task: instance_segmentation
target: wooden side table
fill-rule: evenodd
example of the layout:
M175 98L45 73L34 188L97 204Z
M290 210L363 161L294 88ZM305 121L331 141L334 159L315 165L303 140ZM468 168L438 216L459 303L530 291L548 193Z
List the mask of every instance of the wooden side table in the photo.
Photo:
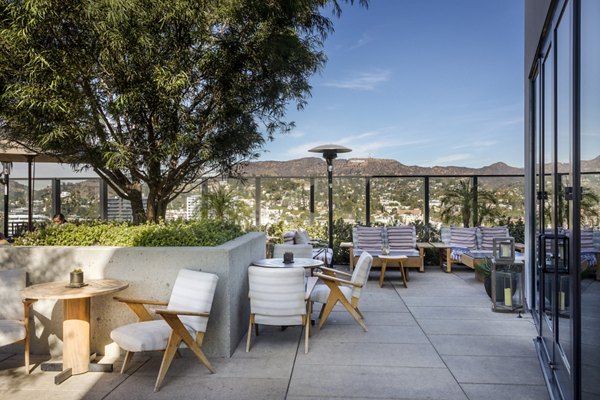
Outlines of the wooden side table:
M91 351L90 340L91 334L90 321L91 297L109 294L123 290L129 286L127 282L116 280L105 280L87 280L85 286L76 288L70 287L68 282L53 282L34 285L27 287L21 291L21 297L25 299L34 299L41 300L46 299L63 300L63 363L57 367L63 371L55 377L55 383L59 384L73 375L98 370L104 372L112 371L112 364L108 371L101 368L97 369L90 366L90 355ZM47 370L57 370L52 367Z
M407 288L407 283L406 270L403 265L403 261L409 257L402 255L398 256L386 255L380 255L378 256L381 261L381 272L380 277L379 286L382 287L385 275L386 270L389 262L397 262L402 276L404 287Z
M447 258L446 262L447 266L445 272L451 273L451 267L452 261L450 257L450 251L451 247L449 244L441 242L433 242L435 243L430 243L433 247L434 248L439 250L440 252L439 256L440 262L440 268L444 269L443 266L444 252L446 252L446 258Z

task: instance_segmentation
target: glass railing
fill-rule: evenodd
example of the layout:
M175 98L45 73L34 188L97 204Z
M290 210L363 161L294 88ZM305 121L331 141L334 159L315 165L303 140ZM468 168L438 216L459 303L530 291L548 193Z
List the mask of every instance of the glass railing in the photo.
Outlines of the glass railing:
M474 176L388 176L366 177L333 177L333 211L335 220L342 219L347 223L368 225L379 224L407 224L419 221L438 227L442 225L462 225L467 221L470 226L476 224L491 225L524 217L524 177L520 175ZM262 177L243 179L215 179L191 188L168 205L166 219L192 219L210 216L223 217L234 220L247 227L273 224L283 220L291 225L298 224L326 223L328 219L328 189L326 177L287 178ZM59 209L69 220L85 220L101 218L112 220L131 220L131 205L98 178L70 179L35 179L33 213L40 218L49 218ZM27 181L22 179L10 179L10 219L12 215L27 216ZM600 174L584 174L582 184L596 197L600 196ZM588 214L583 215L587 225L598 226L600 210L597 202L590 205ZM61 191L54 194L56 188Z

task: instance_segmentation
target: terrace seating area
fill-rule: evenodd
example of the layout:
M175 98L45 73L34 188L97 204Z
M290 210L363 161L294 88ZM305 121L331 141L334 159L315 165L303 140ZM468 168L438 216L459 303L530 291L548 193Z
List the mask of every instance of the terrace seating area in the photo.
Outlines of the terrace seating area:
M379 272L372 271L360 300L360 309L369 328L367 333L358 326L350 313L339 304L335 306L321 330L313 329L309 352L305 354L303 326L291 326L284 330L277 326L261 325L259 337L253 337L251 351L246 353L246 339L242 339L232 357L210 357L216 373L212 375L188 349L181 350L182 357L173 362L159 393L152 392L163 355L160 351L135 353L124 373L90 373L72 377L60 385L53 385L53 374L40 371L39 363L48 358L32 355L32 375L23 374L23 346L13 345L0 348L0 397L14 399L42 397L46 399L163 399L183 398L206 399L363 399L367 398L396 399L544 399L548 397L532 340L537 333L530 315L492 313L483 286L469 269L457 269L445 274L437 267L426 267L426 274L413 274L409 288L404 288L399 271L389 271L382 289L378 284ZM600 282L593 281L591 291L600 292ZM311 318L317 318L321 307L316 303ZM122 358L115 362L115 371L120 370Z

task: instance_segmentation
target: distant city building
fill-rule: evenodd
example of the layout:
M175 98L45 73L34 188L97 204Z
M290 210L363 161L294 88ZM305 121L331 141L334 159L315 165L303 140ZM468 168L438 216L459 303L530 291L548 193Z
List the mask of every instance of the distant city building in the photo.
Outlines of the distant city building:
M131 204L129 200L125 200L119 197L115 197L107 199L107 214L108 220L123 220L132 221L132 213ZM147 198L142 198L144 208L148 207L147 206Z
M198 208L199 208L201 200L201 196L199 195L191 195L186 198L186 218L187 220L194 219L197 217Z

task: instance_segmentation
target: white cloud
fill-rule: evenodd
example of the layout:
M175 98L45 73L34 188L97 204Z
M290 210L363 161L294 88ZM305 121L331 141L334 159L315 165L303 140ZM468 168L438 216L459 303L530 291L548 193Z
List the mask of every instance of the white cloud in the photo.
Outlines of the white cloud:
M344 158L365 158L369 157L386 158L397 158L397 154L401 154L409 149L413 146L420 146L431 142L431 139L409 139L417 136L411 134L407 140L407 134L400 136L397 130L391 127L349 135L339 134L321 135L327 138L320 142L314 141L286 149L288 150L286 155L289 159L313 156L319 156L316 154L307 152L311 148L316 147L324 144L333 143L345 146L351 148L353 152L343 155Z
M470 159L473 155L466 153L463 153L459 154L453 154L440 157L439 157L432 162L434 164L446 164L454 162L466 160Z
M325 86L333 87L343 89L367 91L373 90L381 84L390 80L391 76L391 72L389 70L379 69L366 72L355 73L343 80L325 82Z
M305 136L305 132L301 131L297 131L295 130L288 133L287 136L293 138L300 138Z
M451 147L454 149L473 148L477 148L488 147L496 145L500 142L496 140L485 140L483 141L478 141L468 142L464 144L458 145Z
M354 50L364 46L372 41L372 39L369 34L365 33L358 39L358 41L351 46L350 46L349 50Z

